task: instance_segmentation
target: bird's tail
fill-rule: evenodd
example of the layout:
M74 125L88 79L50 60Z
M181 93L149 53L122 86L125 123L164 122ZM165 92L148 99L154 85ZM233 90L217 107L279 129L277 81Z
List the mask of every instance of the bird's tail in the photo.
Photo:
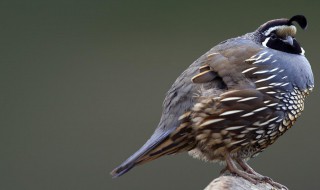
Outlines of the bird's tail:
M185 130L177 130L171 134L171 131L168 131L159 135L156 133L135 153L125 161L119 166L112 171L111 174L114 178L118 177L124 174L130 170L137 165L139 165L153 160L158 158L162 156L176 153L189 150L193 147L191 141L186 140L190 137L186 135Z

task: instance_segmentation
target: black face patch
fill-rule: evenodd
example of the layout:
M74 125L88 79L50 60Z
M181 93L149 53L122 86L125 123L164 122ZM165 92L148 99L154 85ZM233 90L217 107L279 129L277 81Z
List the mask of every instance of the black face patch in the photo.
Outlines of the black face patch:
M267 47L280 51L295 54L303 54L302 49L300 45L294 37L293 40L293 45L290 44L286 42L281 38L280 38L273 33L266 37L263 43L262 44Z

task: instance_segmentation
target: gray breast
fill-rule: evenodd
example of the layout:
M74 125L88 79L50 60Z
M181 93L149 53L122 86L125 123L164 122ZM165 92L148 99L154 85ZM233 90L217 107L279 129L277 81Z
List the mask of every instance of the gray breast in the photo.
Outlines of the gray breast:
M271 84L275 89L283 91L291 92L295 87L302 91L308 90L314 86L314 79L310 64L304 55L292 54L278 51L273 49L265 48L254 57L252 64L258 68L251 73L253 78L257 76L257 86L261 86L261 84Z

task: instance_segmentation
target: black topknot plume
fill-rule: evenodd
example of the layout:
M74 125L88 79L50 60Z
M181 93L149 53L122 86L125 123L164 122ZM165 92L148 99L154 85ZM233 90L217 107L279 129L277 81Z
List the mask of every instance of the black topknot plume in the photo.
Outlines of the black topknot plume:
M294 21L298 23L302 29L306 29L307 27L307 20L305 16L301 15L297 15L293 16L289 21L290 26Z

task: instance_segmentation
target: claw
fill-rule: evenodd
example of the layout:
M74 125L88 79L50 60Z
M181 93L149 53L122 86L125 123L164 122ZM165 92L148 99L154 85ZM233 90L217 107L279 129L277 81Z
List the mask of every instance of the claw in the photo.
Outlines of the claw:
M232 158L228 155L226 156L226 160L227 166L221 171L225 172L225 170L229 170L231 174L232 173L235 174L249 181L254 184L263 183L267 183L274 187L275 187L281 190L287 190L289 189L285 186L272 180L270 177L264 176L256 172L244 161L240 159L235 159L236 161L243 170L241 170L238 168L237 168L235 163Z

